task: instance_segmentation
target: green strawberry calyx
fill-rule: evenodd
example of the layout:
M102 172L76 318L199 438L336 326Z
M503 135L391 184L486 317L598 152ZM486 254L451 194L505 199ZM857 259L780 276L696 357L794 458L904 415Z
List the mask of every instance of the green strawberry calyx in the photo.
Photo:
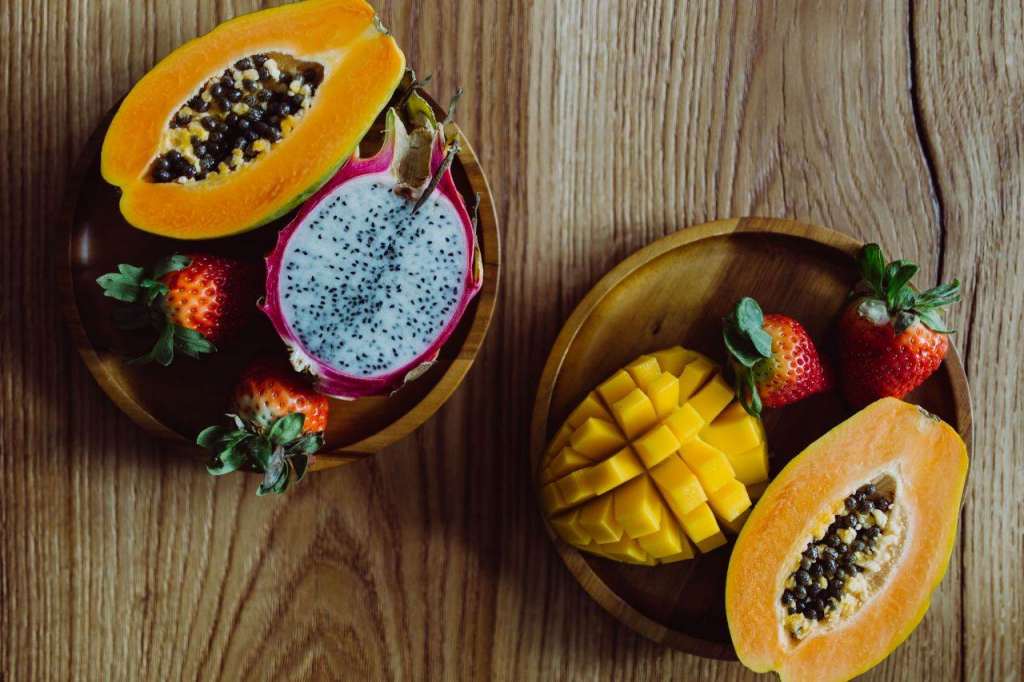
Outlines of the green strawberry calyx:
M118 264L118 271L102 275L95 281L103 290L105 296L127 304L114 310L113 317L115 325L124 330L134 330L151 327L157 332L157 341L148 353L131 361L135 363L156 362L164 367L171 364L177 351L194 358L217 351L216 347L198 331L173 323L162 307L163 299L169 292L168 286L159 280L169 273L181 270L190 264L190 259L185 255L174 254L158 261L148 274L144 268L128 264Z
M736 305L732 312L723 319L723 340L732 362L736 394L744 408L749 414L756 417L760 416L763 407L757 386L756 376L762 374L765 369L763 363L772 358L772 338L764 329L764 314L757 301L749 297L743 297Z
M949 334L954 331L947 328L939 312L941 308L960 300L960 281L955 279L949 283L941 284L920 293L909 283L918 270L916 263L905 260L887 262L879 244L869 243L862 248L858 256L858 263L862 278L851 294L860 299L857 313L877 326L892 323L896 333L900 334L918 322L936 333Z
M265 430L235 414L227 414L234 426L210 426L198 434L196 441L198 445L211 451L212 459L207 469L212 476L220 476L234 472L244 467L265 475L257 491L258 496L284 493L292 481L298 482L305 476L312 456L325 445L322 432L303 433L305 415L299 411L276 419Z

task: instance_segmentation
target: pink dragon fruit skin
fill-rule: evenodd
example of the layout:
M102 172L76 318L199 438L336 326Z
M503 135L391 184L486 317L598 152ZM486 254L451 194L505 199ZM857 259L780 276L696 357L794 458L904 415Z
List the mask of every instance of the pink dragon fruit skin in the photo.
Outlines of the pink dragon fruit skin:
M318 392L347 400L390 393L427 371L483 284L475 226L446 166L434 190L414 214L411 210L427 184L418 177L414 188L401 175L415 164L415 143L393 109L388 113L386 138L377 155L363 159L356 155L305 204L297 216L280 232L276 246L267 257L266 298L262 308L289 349L294 368L314 375ZM429 128L429 173L420 173L430 180L443 168L448 148L442 128ZM424 138L421 134L419 151L426 167ZM408 156L414 163L402 163Z

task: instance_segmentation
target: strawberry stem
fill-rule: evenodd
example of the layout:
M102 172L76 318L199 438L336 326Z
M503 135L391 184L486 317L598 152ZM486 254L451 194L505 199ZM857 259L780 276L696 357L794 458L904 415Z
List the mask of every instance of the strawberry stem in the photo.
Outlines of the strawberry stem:
M909 282L918 271L918 266L911 261L901 260L887 262L880 246L874 242L864 246L857 257L862 279L855 291L865 291L869 296L859 307L860 312L874 320L880 316L879 306L874 301L884 304L885 310L897 333L901 333L919 321L928 328L939 333L953 333L945 325L938 310L958 301L960 297L960 280L939 285L919 294Z

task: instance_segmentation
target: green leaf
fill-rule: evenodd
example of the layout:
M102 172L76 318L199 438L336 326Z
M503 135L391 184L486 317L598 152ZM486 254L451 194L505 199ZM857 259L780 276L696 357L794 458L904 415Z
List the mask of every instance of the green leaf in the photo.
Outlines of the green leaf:
M182 270L191 263L191 259L186 256L178 254L174 254L159 260L153 265L152 279L158 279L171 272Z
M140 285L141 300L148 306L151 306L158 297L166 295L169 291L168 287L162 283L158 281L150 279L145 279Z
M155 344L148 354L131 361L131 364L150 362L156 362L163 366L169 366L173 360L174 356L174 326L167 322L163 327Z
M752 371L748 370L743 370L737 377L737 394L743 407L751 416L760 417L763 407Z
M197 435L196 442L199 446L209 449L215 449L229 434L235 432L231 429L219 425L215 425L206 428Z
M723 328L723 340L726 347L731 356L741 365L748 368L752 368L755 364L763 358L757 350L752 350L752 344L747 338L743 337L735 327L727 323Z
M951 283L941 284L918 295L915 306L919 310L924 309L937 308L947 306L960 300L960 284L959 280L953 280Z
M249 454L257 468L258 471L267 472L274 450L269 442L265 438L256 437L247 442Z
M886 266L884 255L879 245L875 243L869 243L864 246L858 256L858 262L862 278L871 288L874 293L880 297L885 295L882 286Z
M257 491L257 495L261 496L272 493L283 493L287 488L291 473L291 465L284 455L283 449L279 447L275 449L268 462L265 472L264 479Z
M917 312L918 317L923 325L932 331L943 334L950 334L955 333L955 330L948 328L941 316L935 309L926 309Z
M886 285L887 303L890 311L900 310L897 305L908 298L913 299L913 292L907 285L918 270L918 266L908 261L895 261L889 265L893 272Z
M217 348L200 333L192 329L187 328L180 325L169 325L167 326L173 326L174 342L175 347L183 353L190 357L197 358L202 355L216 352Z
M137 301L139 293L139 286L137 282L123 275L115 273L109 273L99 277L96 281L103 290L105 296L124 302L133 303Z
M213 462L207 466L208 473L215 476L220 476L236 471L244 465L246 458L244 448L238 447L228 447L218 453Z
M118 272L126 277L138 282L144 277L144 268L128 264L118 264Z
M269 432L268 437L272 444L277 445L284 445L293 441L301 435L305 417L304 413L296 412L280 418L275 421Z
M310 456L314 454L322 448L324 444L324 438L322 433L309 433L289 444L287 449L290 456Z
M298 482L302 480L308 470L309 462L309 457L305 455L297 455L290 458L295 474L295 481Z

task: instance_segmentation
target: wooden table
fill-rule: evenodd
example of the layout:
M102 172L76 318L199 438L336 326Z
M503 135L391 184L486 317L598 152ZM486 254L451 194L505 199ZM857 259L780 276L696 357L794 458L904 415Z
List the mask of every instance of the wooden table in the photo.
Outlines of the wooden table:
M919 630L869 678L893 680L1020 680L1024 658L1024 465L1024 333L1024 15L1017 3L877 2L849 3L682 3L671 0L381 1L379 10L418 70L436 74L432 90L443 98L460 83L468 90L458 116L491 179L504 231L505 274L499 312L483 355L454 399L417 435L368 462L319 474L283 499L256 499L251 477L215 480L172 448L143 434L106 399L81 364L63 327L55 283L56 210L73 160L101 116L160 56L227 17L256 8L258 0L3 0L0 4L0 127L4 148L0 234L0 680L399 678L404 679L746 679L741 665L705 661L655 646L616 624L572 581L542 530L526 467L527 425L540 367L563 319L598 277L630 252L680 227L740 214L787 216L843 230L920 263L922 284L961 277L967 294L952 314L974 394L975 430L972 477L952 566Z

